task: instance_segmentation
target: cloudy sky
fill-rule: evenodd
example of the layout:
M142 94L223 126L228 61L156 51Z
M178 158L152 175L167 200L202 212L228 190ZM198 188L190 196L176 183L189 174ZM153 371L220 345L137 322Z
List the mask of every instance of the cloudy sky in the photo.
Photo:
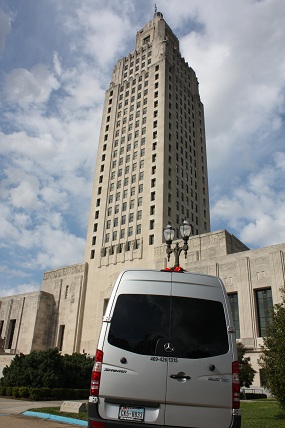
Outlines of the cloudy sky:
M0 290L0 295L15 294L39 289L44 271L83 261L89 207L104 93L109 84L114 62L134 49L136 31L143 27L153 17L154 1L146 0L0 0ZM200 84L200 94L205 108L211 211L211 231L225 228L252 248L285 242L285 126L284 122L285 54L285 0L162 0L157 2L158 9L179 38L182 54L197 74Z

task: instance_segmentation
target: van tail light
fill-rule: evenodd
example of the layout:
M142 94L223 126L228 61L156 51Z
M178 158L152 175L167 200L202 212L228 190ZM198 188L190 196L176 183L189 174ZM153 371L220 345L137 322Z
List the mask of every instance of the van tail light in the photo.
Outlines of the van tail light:
M105 428L105 422L96 421L92 420L89 420L90 427L93 428Z
M234 361L232 364L232 374L233 378L232 387L232 408L235 409L239 409L240 407L240 390L239 371L239 365L238 361Z
M101 377L101 373L103 357L103 353L102 351L97 349L95 356L95 360L93 369L91 377L91 381L90 394L92 396L98 397L99 393L100 381Z

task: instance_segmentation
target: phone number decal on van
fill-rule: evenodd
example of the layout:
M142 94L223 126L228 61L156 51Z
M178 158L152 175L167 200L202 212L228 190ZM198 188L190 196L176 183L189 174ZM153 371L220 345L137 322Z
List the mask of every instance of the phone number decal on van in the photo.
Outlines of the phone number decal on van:
M154 356L149 359L152 361L169 362L176 362L174 363L178 362L178 358L172 357L156 357Z

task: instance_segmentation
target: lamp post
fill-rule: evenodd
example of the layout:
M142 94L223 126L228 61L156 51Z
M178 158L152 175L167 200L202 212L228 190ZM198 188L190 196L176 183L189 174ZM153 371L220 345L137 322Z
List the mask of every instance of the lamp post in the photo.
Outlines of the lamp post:
M174 230L170 224L168 224L164 230L164 236L167 246L166 250L168 263L170 259L170 254L173 253L175 258L174 268L177 268L179 265L179 258L182 251L184 251L185 257L186 259L188 247L188 241L191 234L191 227L185 219L183 223L180 227L180 233L184 243L182 247L180 247L178 241L173 249L172 247L171 249L171 245L174 238L174 234L175 234Z

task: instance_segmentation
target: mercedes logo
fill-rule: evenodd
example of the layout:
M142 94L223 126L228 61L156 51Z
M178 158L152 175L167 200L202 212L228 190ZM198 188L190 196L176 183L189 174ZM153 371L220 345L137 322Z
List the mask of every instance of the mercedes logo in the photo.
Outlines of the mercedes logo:
M164 351L169 353L174 351L174 347L172 343L168 342L169 343L165 343L164 346Z

